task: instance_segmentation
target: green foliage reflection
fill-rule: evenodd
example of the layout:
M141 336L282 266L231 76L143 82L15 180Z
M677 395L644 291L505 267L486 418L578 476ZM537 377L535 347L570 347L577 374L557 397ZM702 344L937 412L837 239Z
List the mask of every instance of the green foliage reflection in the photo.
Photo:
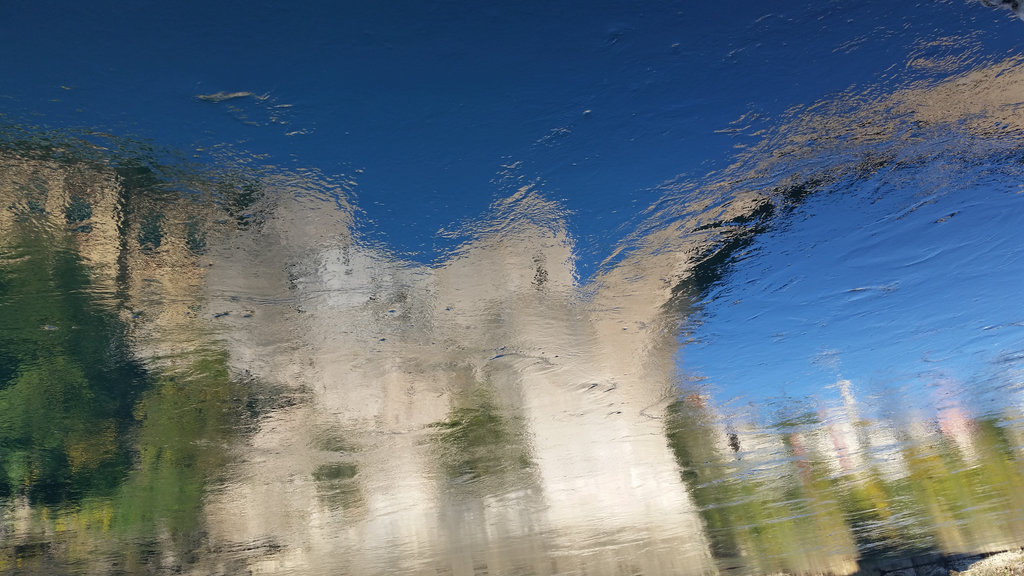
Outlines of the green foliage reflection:
M230 446L255 416L250 384L231 377L226 354L199 332L180 335L194 346L191 352L160 360L147 369L136 357L122 316L134 291L127 271L134 257L129 231L138 223L140 251L157 248L166 239L162 224L166 201L153 198L160 184L149 169L131 167L119 171L118 187L110 187L114 176L89 173L79 194L48 187L79 167L15 162L0 184L2 208L15 215L12 225L0 229L0 530L0 572L39 573L79 572L85 564L98 573L129 572L180 571L194 561L204 539L202 500L230 457ZM192 226L188 247L194 251L203 248L198 226ZM92 225L115 229L118 236L100 240ZM87 261L80 252L89 242L102 259ZM95 204L119 213L98 213Z
M699 396L691 395L670 405L667 420L669 442L683 471L683 477L701 512L714 556L729 562L741 562L757 573L785 572L794 573L842 572L841 568L852 563L853 547L845 524L823 472L815 466L793 466L746 462L737 457L734 448L739 446L734 437L732 446L728 446L726 435L716 423ZM800 449L790 442L783 449L791 455Z
M525 437L525 426L522 418L502 409L491 391L481 386L477 386L464 393L446 420L434 424L438 431L435 437L435 447L444 472L451 482L462 485L481 483L480 489L489 493L520 473L527 473L532 467L532 460Z
M222 352L200 350L180 358L170 367L157 372L155 385L144 394L136 408L135 416L138 421L137 445L138 461L114 502L113 529L122 537L153 542L163 539L180 555L195 552L202 540L202 501L207 488L223 469L229 458L228 446L236 436L249 404L248 387L232 378L227 368L226 355Z
M18 223L16 242L9 243L0 268L0 315L5 320L0 339L0 488L4 494L24 494L32 501L54 503L91 494L111 492L130 464L130 448L123 433L132 404L146 381L142 368L130 358L117 317L91 300L90 273L72 248L71 238L41 225L31 215Z
M703 399L692 394L669 405L666 433L688 487L700 511L715 556L726 565L741 565L754 572L820 573L852 570L854 559L863 567L883 558L972 553L1016 547L1024 538L1024 466L1011 436L1019 433L1020 415L990 415L972 420L958 413L956 419L906 423L902 430L892 422L833 419L824 421L811 412L764 429L746 429L731 441Z

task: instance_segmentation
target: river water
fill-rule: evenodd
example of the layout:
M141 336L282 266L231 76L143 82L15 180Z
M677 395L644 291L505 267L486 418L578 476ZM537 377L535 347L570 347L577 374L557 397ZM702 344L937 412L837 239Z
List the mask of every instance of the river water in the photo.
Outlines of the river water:
M0 65L0 531L0 572L16 574L573 575L850 574L877 566L990 553L1024 546L1024 72L1019 47L1024 25L1009 9L977 3L787 2L773 9L609 3L596 6L299 6L142 7L130 13L104 2L90 9L46 1L35 8L5 9L4 52L21 55Z

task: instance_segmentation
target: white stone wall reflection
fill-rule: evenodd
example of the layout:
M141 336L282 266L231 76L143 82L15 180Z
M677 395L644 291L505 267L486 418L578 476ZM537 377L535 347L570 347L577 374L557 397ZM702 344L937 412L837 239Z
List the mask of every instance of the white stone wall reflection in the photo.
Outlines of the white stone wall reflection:
M661 413L672 390L675 332L664 329L661 309L668 295L664 280L658 290L609 274L595 294L582 298L574 282L572 246L554 204L525 189L494 207L494 217L471 230L463 247L438 267L412 265L359 245L342 229L329 245L309 248L297 241L275 241L275 236L295 238L288 226L306 223L308 206L274 219L252 250L229 250L209 282L223 303L249 299L278 304L260 306L249 322L224 327L234 357L263 366L261 377L284 381L302 394L300 403L270 414L230 477L241 479L213 492L206 507L214 548L243 551L253 572L384 574L617 574L700 573L714 571L699 519L666 441ZM507 433L468 449L518 454L487 469L451 472L443 424L462 408L475 411L484 396ZM280 276L280 285L251 281ZM294 342L285 355L279 343Z

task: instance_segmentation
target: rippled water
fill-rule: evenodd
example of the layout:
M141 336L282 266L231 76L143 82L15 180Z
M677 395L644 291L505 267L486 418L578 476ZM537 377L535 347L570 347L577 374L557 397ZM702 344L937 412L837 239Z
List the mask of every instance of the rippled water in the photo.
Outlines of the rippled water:
M719 16L702 7L664 24L672 8L598 7L561 31L558 14L530 9L457 14L432 22L352 13L366 37L330 41L374 56L329 56L356 78L385 82L376 106L371 83L345 96L365 119L328 105L329 82L294 108L283 94L202 84L116 109L122 95L110 69L95 68L111 102L66 79L69 104L41 105L50 73L8 64L25 86L1 84L0 149L0 572L32 574L822 574L868 573L1024 546L1024 309L1019 303L1024 271L1024 62L1013 48L1024 26L999 7L945 2L914 8L794 2L774 13ZM504 84L510 104L485 88L414 76L425 62L469 67L466 49L485 45L512 71L540 52L549 58L522 87ZM416 78L422 126L392 107L405 83L365 75L394 63L381 49L425 47L403 70ZM319 25L303 7L276 22L284 36L311 26L311 46L292 36L297 51L318 47ZM515 36L517 20L551 44L499 51L487 30ZM173 34L202 37L228 20L163 15ZM316 129L341 119L363 133L369 153ZM128 39L154 23L122 14L106 24ZM316 76L269 59L284 85ZM259 35L264 7L230 15ZM802 71L773 68L811 46ZM391 168L401 139L408 138L409 164ZM511 155L497 150L531 132L530 144ZM458 188L485 171L486 194ZM748 94L731 91L745 77L765 84ZM423 127L445 121L466 140ZM465 101L449 109L443 95L468 92ZM584 85L590 100L559 100ZM146 106L181 106L169 119ZM482 121L505 104L511 119ZM324 161L328 147L355 159ZM106 46L89 40L81 50L105 54ZM238 124L209 121L211 108ZM793 33L824 33L808 45ZM148 90L167 80L132 79ZM88 73L68 73L88 89ZM110 66L139 66L121 55Z

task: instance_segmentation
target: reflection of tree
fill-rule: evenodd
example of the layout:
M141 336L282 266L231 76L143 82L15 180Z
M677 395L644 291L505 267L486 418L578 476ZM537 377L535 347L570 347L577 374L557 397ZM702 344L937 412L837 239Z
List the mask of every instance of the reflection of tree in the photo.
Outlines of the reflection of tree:
M224 353L214 351L198 351L175 361L173 369L160 369L153 387L143 395L135 410L135 416L139 423L137 442L138 461L114 502L115 512L113 526L119 536L156 547L160 543L179 556L179 562L186 562L202 545L202 501L209 482L216 479L230 458L226 448L237 435L249 405L249 387L230 378ZM143 562L147 560L140 550L134 561Z
M739 494L734 494L736 485L723 482L728 472L728 458L718 450L721 432L712 419L712 415L702 406L703 401L698 395L691 395L669 405L666 416L668 440L682 471L683 478L691 491L705 523L713 554L717 557L735 557L740 555L739 543L731 531L728 510L715 503L734 501Z
M481 494L494 494L504 478L513 477L529 470L531 466L531 459L525 436L525 427L521 417L509 414L509 410L499 406L493 392L482 386L474 386L455 399L457 403L447 419L434 425L438 430L435 438L439 460L450 482L459 484L476 485ZM508 483L514 487L519 483Z
M112 561L129 572L182 567L194 561L203 539L202 500L211 483L228 460L228 446L259 407L250 385L230 377L226 354L206 347L200 331L191 332L190 352L163 358L149 370L144 369L119 314L136 295L139 258L158 258L167 252L169 231L163 224L175 206L163 193L160 178L143 162L127 162L114 176L97 167L4 156L0 193L5 221L0 238L0 466L0 531L11 536L0 543L0 572L14 566L27 573L64 573L72 566L91 566L100 572L109 571ZM192 219L172 245L181 245L196 253L205 241L201 220ZM22 519L6 526L14 508ZM101 278L116 278L116 293ZM105 203L114 213L100 212L95 206ZM91 246L90 259L82 255L83 246ZM62 175L84 174L76 180Z
M839 571L850 565L851 553L848 531L830 491L824 470L811 459L804 457L800 430L806 424L801 420L782 423L774 439L780 441L771 454L759 454L749 448L743 453L748 459L740 458L739 440L732 438L732 445L701 397L694 394L670 404L667 413L667 435L686 482L701 513L714 554L724 568L742 567L758 573L815 573ZM757 442L751 435L746 442Z
M136 431L116 436L107 429L105 436L87 439L84 455L96 454L95 443L109 451L109 442L134 438L135 463L128 469L122 468L116 476L110 474L98 488L110 495L101 497L94 491L72 506L67 503L35 506L35 530L56 531L55 540L37 548L0 550L0 569L4 564L4 553L15 553L9 561L47 573L46 566L71 566L85 561L102 567L105 558L117 557L121 568L131 573L186 566L198 560L197 554L204 542L202 502L211 481L215 481L229 458L228 445L236 438L244 417L253 407L248 388L229 377L223 352L200 351L179 361L173 370L160 370L152 388L143 393L135 409ZM75 473L76 451L82 448L73 443L65 472ZM37 416L55 417L53 409L33 412Z
M673 403L668 409L667 436L706 526L714 555L722 566L741 565L759 572L811 573L829 565L829 556L855 549L862 568L890 558L998 550L1017 545L1024 536L1024 468L1008 432L1016 423L995 417L968 420L952 433L941 431L935 423L913 422L883 437L901 439L898 448L876 453L881 447L872 445L877 431L895 427L894 422L854 422L864 443L858 448L859 466L844 469L836 462L846 455L834 445L837 421L824 421L812 413L783 415L770 429L742 431L733 446L705 399L693 393ZM900 474L886 473L884 466L896 461L905 463ZM755 445L770 442L774 448L764 451Z
M1024 509L1024 470L1006 435L1006 423L992 417L971 420L969 433L978 457L970 462L958 445L957 439L933 434L907 447L905 451L908 470L908 476L892 486L893 501L901 504L909 501L917 505L905 507L902 511L920 518L920 524L931 527L929 536L941 550L960 552L988 546L998 547L1018 543L1024 535L1024 522L1019 511Z
M117 317L91 302L89 273L73 249L72 238L40 221L42 216L26 214L17 226L0 272L0 303L5 326L0 334L0 459L5 474L0 478L0 490L9 494L25 494L31 500L54 503L112 490L130 462L125 417L146 380L140 366L129 357Z

